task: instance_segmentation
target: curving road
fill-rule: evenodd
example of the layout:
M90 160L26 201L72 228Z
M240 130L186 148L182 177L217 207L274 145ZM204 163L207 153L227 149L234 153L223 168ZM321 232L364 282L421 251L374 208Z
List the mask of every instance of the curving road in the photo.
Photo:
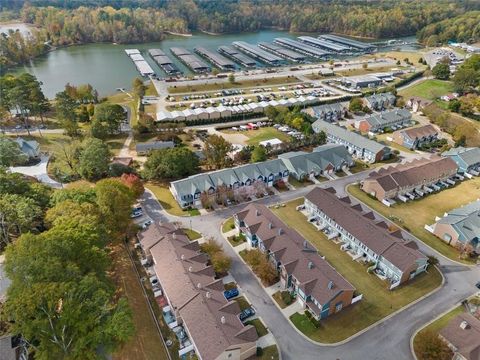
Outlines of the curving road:
M395 360L412 359L410 347L410 339L415 330L476 291L475 283L480 280L480 266L468 267L449 260L417 240L421 250L427 254L434 254L440 261L440 268L445 278L445 283L442 289L386 320L362 334L343 344L337 345L322 345L313 343L298 333L278 309L250 271L242 262L227 242L222 240L221 223L246 205L239 205L202 216L187 218L172 216L164 212L154 195L147 191L142 198L145 211L156 221L177 221L202 233L207 237L213 237L221 241L225 251L232 259L231 273L249 298L275 337L280 348L283 360L296 359L355 360L362 359L366 360L383 359ZM287 192L258 201L268 205L286 201L303 196L312 189L314 185ZM334 186L342 194L347 184L364 179L370 171L366 171L324 183L320 187Z

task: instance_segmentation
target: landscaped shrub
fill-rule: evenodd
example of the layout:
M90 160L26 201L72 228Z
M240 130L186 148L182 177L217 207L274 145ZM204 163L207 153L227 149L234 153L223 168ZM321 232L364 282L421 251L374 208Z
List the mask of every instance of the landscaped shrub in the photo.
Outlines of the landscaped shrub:
M291 304L293 302L293 298L289 291L283 291L282 293L281 291L281 296L282 300L287 306Z
M321 324L320 325L320 321L316 320L310 312L311 311L306 310L305 313L305 315L311 322L316 328L319 328Z

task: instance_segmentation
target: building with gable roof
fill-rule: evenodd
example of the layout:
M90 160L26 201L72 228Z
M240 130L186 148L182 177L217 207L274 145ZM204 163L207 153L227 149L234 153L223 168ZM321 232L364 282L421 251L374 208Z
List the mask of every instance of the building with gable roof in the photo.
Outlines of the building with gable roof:
M396 99L395 95L392 95L394 94L387 92L389 93L380 93L365 97L364 101L369 109L376 111L383 111L395 105Z
M436 217L436 221L433 225L426 227L430 231L439 238L453 246L458 244L469 245L478 253L480 253L480 199L478 199L466 205L452 210L446 213L440 218Z
M305 196L305 208L310 220L315 219L321 227L328 228L343 241L342 249L353 253L362 258L367 262L372 262L375 270L390 281L392 288L406 282L426 270L428 265L427 257L419 251L416 243L403 239L401 230L390 231L388 225L382 219L377 219L372 211L358 203L353 206L351 198L347 196L342 198L337 197L333 188L324 189L316 188Z
M439 337L447 343L450 348L454 353L453 360L480 360L480 320L476 318L472 315L467 313L463 313L452 319L447 326L440 331Z
M256 248L265 253L278 271L282 288L296 294L298 302L317 319L323 319L340 311L352 303L355 288L318 254L316 249L296 231L288 227L264 205L252 203L236 214L234 216L235 225L238 231L245 234L249 248Z
M362 132L371 132L375 133L379 132L383 132L385 128L390 128L395 129L404 127L408 126L412 124L412 115L408 110L404 109L393 109L395 110L386 111L379 113L371 115L363 119L355 121L355 127Z
M165 304L162 310L169 326L174 332L183 334L179 354L180 358L193 351L200 359L209 360L232 359L244 360L256 354L256 341L258 337L255 327L251 325L243 325L238 316L241 312L239 304L234 300L226 300L223 293L225 289L222 280L215 277L215 273L207 255L200 251L200 244L196 241L190 241L182 229L177 229L173 224L168 223L158 226L154 223L146 230L139 235L139 240L146 257L153 262L153 269L163 291L161 302Z
M433 125L429 124L423 126L395 131L392 135L393 141L398 144L411 149L416 149L420 147L425 144L431 143L438 140L439 133Z
M347 103L340 102L338 103L326 104L312 107L310 111L313 111L313 115L318 119L329 122L335 122L339 120L344 117L347 113Z
M463 147L456 147L458 148L453 148L443 153L442 152L442 156L451 158L458 166L460 172L467 173L471 173L475 175L480 172L480 147L471 147L467 148Z

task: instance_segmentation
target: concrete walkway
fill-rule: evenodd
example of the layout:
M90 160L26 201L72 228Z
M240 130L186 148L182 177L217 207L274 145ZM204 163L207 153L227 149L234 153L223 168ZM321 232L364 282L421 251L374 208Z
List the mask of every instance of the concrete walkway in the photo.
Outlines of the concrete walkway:
M49 159L49 155L42 155L41 160L38 164L31 166L24 166L10 167L10 171L13 173L20 173L29 176L34 177L43 183L53 188L62 188L63 186L62 184L49 177L47 170L47 167Z

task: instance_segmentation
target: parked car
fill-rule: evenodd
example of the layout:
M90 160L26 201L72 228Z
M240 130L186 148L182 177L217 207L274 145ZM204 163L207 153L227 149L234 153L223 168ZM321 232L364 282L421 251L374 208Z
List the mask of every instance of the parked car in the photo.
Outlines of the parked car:
M234 289L226 290L224 292L224 297L227 299L225 300L229 300L239 295L239 291L238 288L232 288Z
M255 310L251 307L242 311L239 315L239 319L242 321L243 321L250 317L255 315Z
M132 218L137 218L142 216L143 214L143 212L141 211L139 212L131 212L133 213L129 216Z
M142 224L142 228L145 229L150 225L152 224L152 221L150 220L148 220Z
M474 285L479 289L480 289L480 282L478 282Z

